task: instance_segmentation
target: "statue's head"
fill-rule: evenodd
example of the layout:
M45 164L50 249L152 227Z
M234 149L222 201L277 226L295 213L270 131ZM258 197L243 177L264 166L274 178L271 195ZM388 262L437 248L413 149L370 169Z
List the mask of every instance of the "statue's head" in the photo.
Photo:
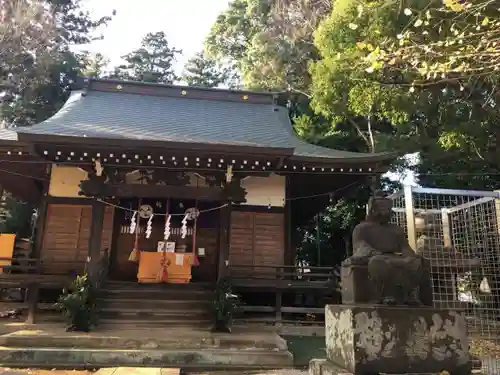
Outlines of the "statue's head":
M384 193L380 191L376 191L370 199L368 203L368 211L367 218L370 220L382 223L387 223L390 221L392 214L392 200L386 197Z

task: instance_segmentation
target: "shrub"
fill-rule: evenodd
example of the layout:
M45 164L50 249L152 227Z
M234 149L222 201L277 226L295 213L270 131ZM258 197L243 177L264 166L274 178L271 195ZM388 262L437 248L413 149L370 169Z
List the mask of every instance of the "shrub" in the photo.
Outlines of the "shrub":
M68 289L63 291L63 293L59 298L56 307L61 311L62 311L69 322L68 331L75 331L88 332L97 324L97 301L95 289L86 274L81 276L76 277Z

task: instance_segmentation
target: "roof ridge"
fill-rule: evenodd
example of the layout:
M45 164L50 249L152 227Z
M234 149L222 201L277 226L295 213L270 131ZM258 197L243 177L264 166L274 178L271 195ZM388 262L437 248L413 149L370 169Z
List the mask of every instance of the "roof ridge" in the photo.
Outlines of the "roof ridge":
M122 84L147 87L168 88L186 89L210 92L224 92L240 94L248 94L269 96L286 94L286 91L261 91L245 90L216 87L191 86L183 84L171 84L147 82L128 80L123 80L111 78L80 77L75 84L73 89L80 89L86 86L91 87L92 82L116 84Z

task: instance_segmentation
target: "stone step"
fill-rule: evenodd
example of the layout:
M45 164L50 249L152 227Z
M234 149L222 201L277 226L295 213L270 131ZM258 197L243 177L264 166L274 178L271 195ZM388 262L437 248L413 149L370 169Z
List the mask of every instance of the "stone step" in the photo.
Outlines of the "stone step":
M127 309L138 308L166 310L168 309L179 310L206 309L211 309L213 302L210 300L181 300L177 299L165 300L155 300L136 298L128 299L130 298L101 298L99 302L101 306L109 308L114 308Z
M147 283L129 282L111 281L107 281L103 286L115 289L127 289L150 290L173 290L188 291L195 290L193 291L205 290L203 291L209 290L213 291L215 287L213 284L207 283L195 283L177 284L155 283Z
M162 349L170 350L179 349L228 349L251 350L287 350L286 341L276 335L261 333L251 333L240 335L225 333L211 333L207 330L181 329L169 329L168 334L162 335L157 333L152 337L145 338L141 337L141 331L136 329L120 330L120 337L113 331L100 330L89 334L80 334L72 332L66 332L55 335L19 334L13 333L0 336L0 347L15 347L60 348L99 349L112 349L119 348L123 350Z
M144 319L156 320L169 319L176 319L190 321L206 318L208 319L212 314L209 310L199 309L189 311L181 310L172 310L150 309L136 309L132 308L128 309L121 309L102 307L104 308L100 308L99 315L101 319L126 319L130 320L137 319L143 320Z
M293 356L289 351L210 349L203 350L193 349L166 350L160 349L123 349L119 350L103 349L87 349L43 347L0 347L0 366L16 368L46 368L48 363L51 368L77 368L128 367L140 367L209 368L284 368L293 366Z
M164 317L155 319L139 317L133 318L130 317L117 319L118 318L101 317L99 320L99 329L128 329L133 328L154 329L187 327L190 328L204 328L208 329L212 326L213 320L209 318L187 319L173 316L175 317Z
M188 290L151 288L153 289L139 289L135 288L127 289L113 289L105 286L100 292L100 297L104 299L138 299L158 301L161 300L182 300L205 301L209 301L213 299L213 294L211 291L201 290Z

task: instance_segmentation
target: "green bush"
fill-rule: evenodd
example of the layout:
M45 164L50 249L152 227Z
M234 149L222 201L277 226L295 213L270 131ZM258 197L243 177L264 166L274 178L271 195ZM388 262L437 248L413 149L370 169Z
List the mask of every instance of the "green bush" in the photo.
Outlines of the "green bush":
M77 276L68 289L63 291L63 293L59 298L56 307L63 312L69 323L67 331L75 331L88 332L97 324L97 309L98 309L95 289L92 285L86 274L81 276Z
M220 280L217 284L215 292L214 304L215 322L214 331L221 332L231 332L231 328L233 319L233 315L238 305L239 297L233 294L230 279L225 278Z

